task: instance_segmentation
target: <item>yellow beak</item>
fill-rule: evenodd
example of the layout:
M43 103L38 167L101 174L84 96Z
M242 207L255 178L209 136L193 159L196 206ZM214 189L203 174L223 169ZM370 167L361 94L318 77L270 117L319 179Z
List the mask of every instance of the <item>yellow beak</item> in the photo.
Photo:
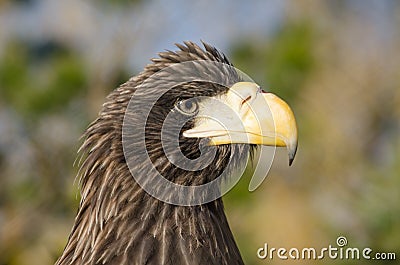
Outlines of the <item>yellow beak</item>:
M242 143L272 146L287 147L289 155L289 163L291 166L297 150L297 127L294 115L287 103L272 93L263 93L257 84L249 82L240 82L233 85L226 94L217 97L202 101L199 108L198 118L196 119L194 128L183 132L183 136L201 138L206 137L211 139L210 144L215 145Z

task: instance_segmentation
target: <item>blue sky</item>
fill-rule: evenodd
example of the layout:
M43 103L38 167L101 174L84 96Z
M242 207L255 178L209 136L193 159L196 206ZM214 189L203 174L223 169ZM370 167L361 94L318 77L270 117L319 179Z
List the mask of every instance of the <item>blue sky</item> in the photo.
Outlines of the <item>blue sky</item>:
M90 2L76 0L62 1L42 0L30 5L9 6L0 10L0 23L3 27L0 37L0 50L5 41L13 36L39 41L48 38L52 38L75 46L83 50L90 60L96 60L96 57L109 53L113 49L125 49L129 60L129 66L135 68L141 68L159 51L174 48L173 43L185 40L192 40L197 42L204 40L224 50L228 49L231 42L248 38L265 38L283 18L285 5L285 1L274 0L270 1L255 0L248 4L238 1L190 1L174 0L166 2L161 0L153 1L145 1L141 4L127 8L103 8L95 5Z
M165 49L174 49L173 43L191 39L196 42L203 40L219 48L229 54L230 44L245 40L256 42L261 39L263 43L272 32L288 18L289 9L293 7L293 0L274 0L232 1L226 0L214 1L208 0L200 1L164 0L144 1L137 5L118 7L105 7L90 1L73 0L65 1L42 0L23 5L3 5L0 10L0 54L7 40L16 36L20 38L32 41L42 41L48 39L56 40L79 49L86 60L89 68L103 64L107 62L112 68L123 61L127 62L128 68L137 71L143 68L156 53ZM330 9L337 10L338 20L343 9L336 9L341 5L346 5L346 11L364 19L360 21L369 21L368 26L374 27L374 36L386 42L390 41L390 35L394 32L392 11L395 1L386 0L351 0L327 2ZM313 20L319 14L311 14ZM308 6L301 6L306 11ZM311 4L304 1L304 5Z

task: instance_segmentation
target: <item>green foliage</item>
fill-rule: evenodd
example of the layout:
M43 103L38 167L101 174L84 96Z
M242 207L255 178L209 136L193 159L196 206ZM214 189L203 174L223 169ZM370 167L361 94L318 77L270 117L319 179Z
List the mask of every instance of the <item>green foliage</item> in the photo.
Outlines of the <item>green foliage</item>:
M311 71L314 64L313 53L313 27L307 22L289 22L282 26L268 42L256 45L251 42L242 43L234 47L233 52L233 60L239 69L244 69L258 80L255 81L267 86L267 90L275 92L288 101L296 97L308 75Z
M99 1L108 6L121 6L123 7L128 5L132 5L139 4L143 2L143 0L101 0Z
M251 194L248 189L249 185L252 175L252 171L249 166L244 172L242 176L236 185L228 192L227 192L225 196L226 202L227 207L231 207L234 208L240 206L244 206L248 204L251 197L252 199Z
M4 56L0 61L0 80L1 88L0 92L1 98L14 108L17 112L22 113L25 117L34 118L46 113L53 112L65 108L69 101L85 90L87 84L82 61L77 55L62 47L55 49L43 47L51 51L44 51L49 53L37 60L37 53L42 53L41 49L24 44L20 42L11 42L5 50Z

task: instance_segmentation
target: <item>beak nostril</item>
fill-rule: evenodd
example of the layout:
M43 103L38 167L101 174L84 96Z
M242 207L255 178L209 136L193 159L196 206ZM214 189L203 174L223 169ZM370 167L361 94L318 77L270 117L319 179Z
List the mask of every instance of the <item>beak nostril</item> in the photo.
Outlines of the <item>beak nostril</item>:
M249 102L250 102L251 98L252 100L252 95L247 96L242 102L241 105L242 108L243 106L244 105Z

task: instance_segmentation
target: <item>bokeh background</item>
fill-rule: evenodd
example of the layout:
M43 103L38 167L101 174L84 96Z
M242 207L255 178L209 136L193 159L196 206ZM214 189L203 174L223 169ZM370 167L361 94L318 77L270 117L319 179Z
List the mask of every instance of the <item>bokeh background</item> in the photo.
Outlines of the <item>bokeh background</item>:
M278 150L271 172L260 188L251 193L246 190L250 179L245 177L225 198L228 217L246 264L287 264L295 261L259 260L255 252L266 243L271 247L297 248L336 246L336 238L341 235L347 238L349 247L369 247L376 251L397 253L397 261L386 261L387 264L399 264L400 254L400 2L395 0L301 1L290 0L246 1L147 1L99 0L95 1L13 0L0 0L0 265L52 264L61 253L72 225L79 201L79 192L74 180L77 169L73 165L80 137L89 122L95 118L106 95L113 89L141 70L157 52L174 48L173 44L184 40L207 41L225 52L235 65L263 86L284 98L292 107L298 120L299 132L299 151L293 166L288 168L286 150ZM366 264L370 261L325 260L319 261L296 261L295 264Z

